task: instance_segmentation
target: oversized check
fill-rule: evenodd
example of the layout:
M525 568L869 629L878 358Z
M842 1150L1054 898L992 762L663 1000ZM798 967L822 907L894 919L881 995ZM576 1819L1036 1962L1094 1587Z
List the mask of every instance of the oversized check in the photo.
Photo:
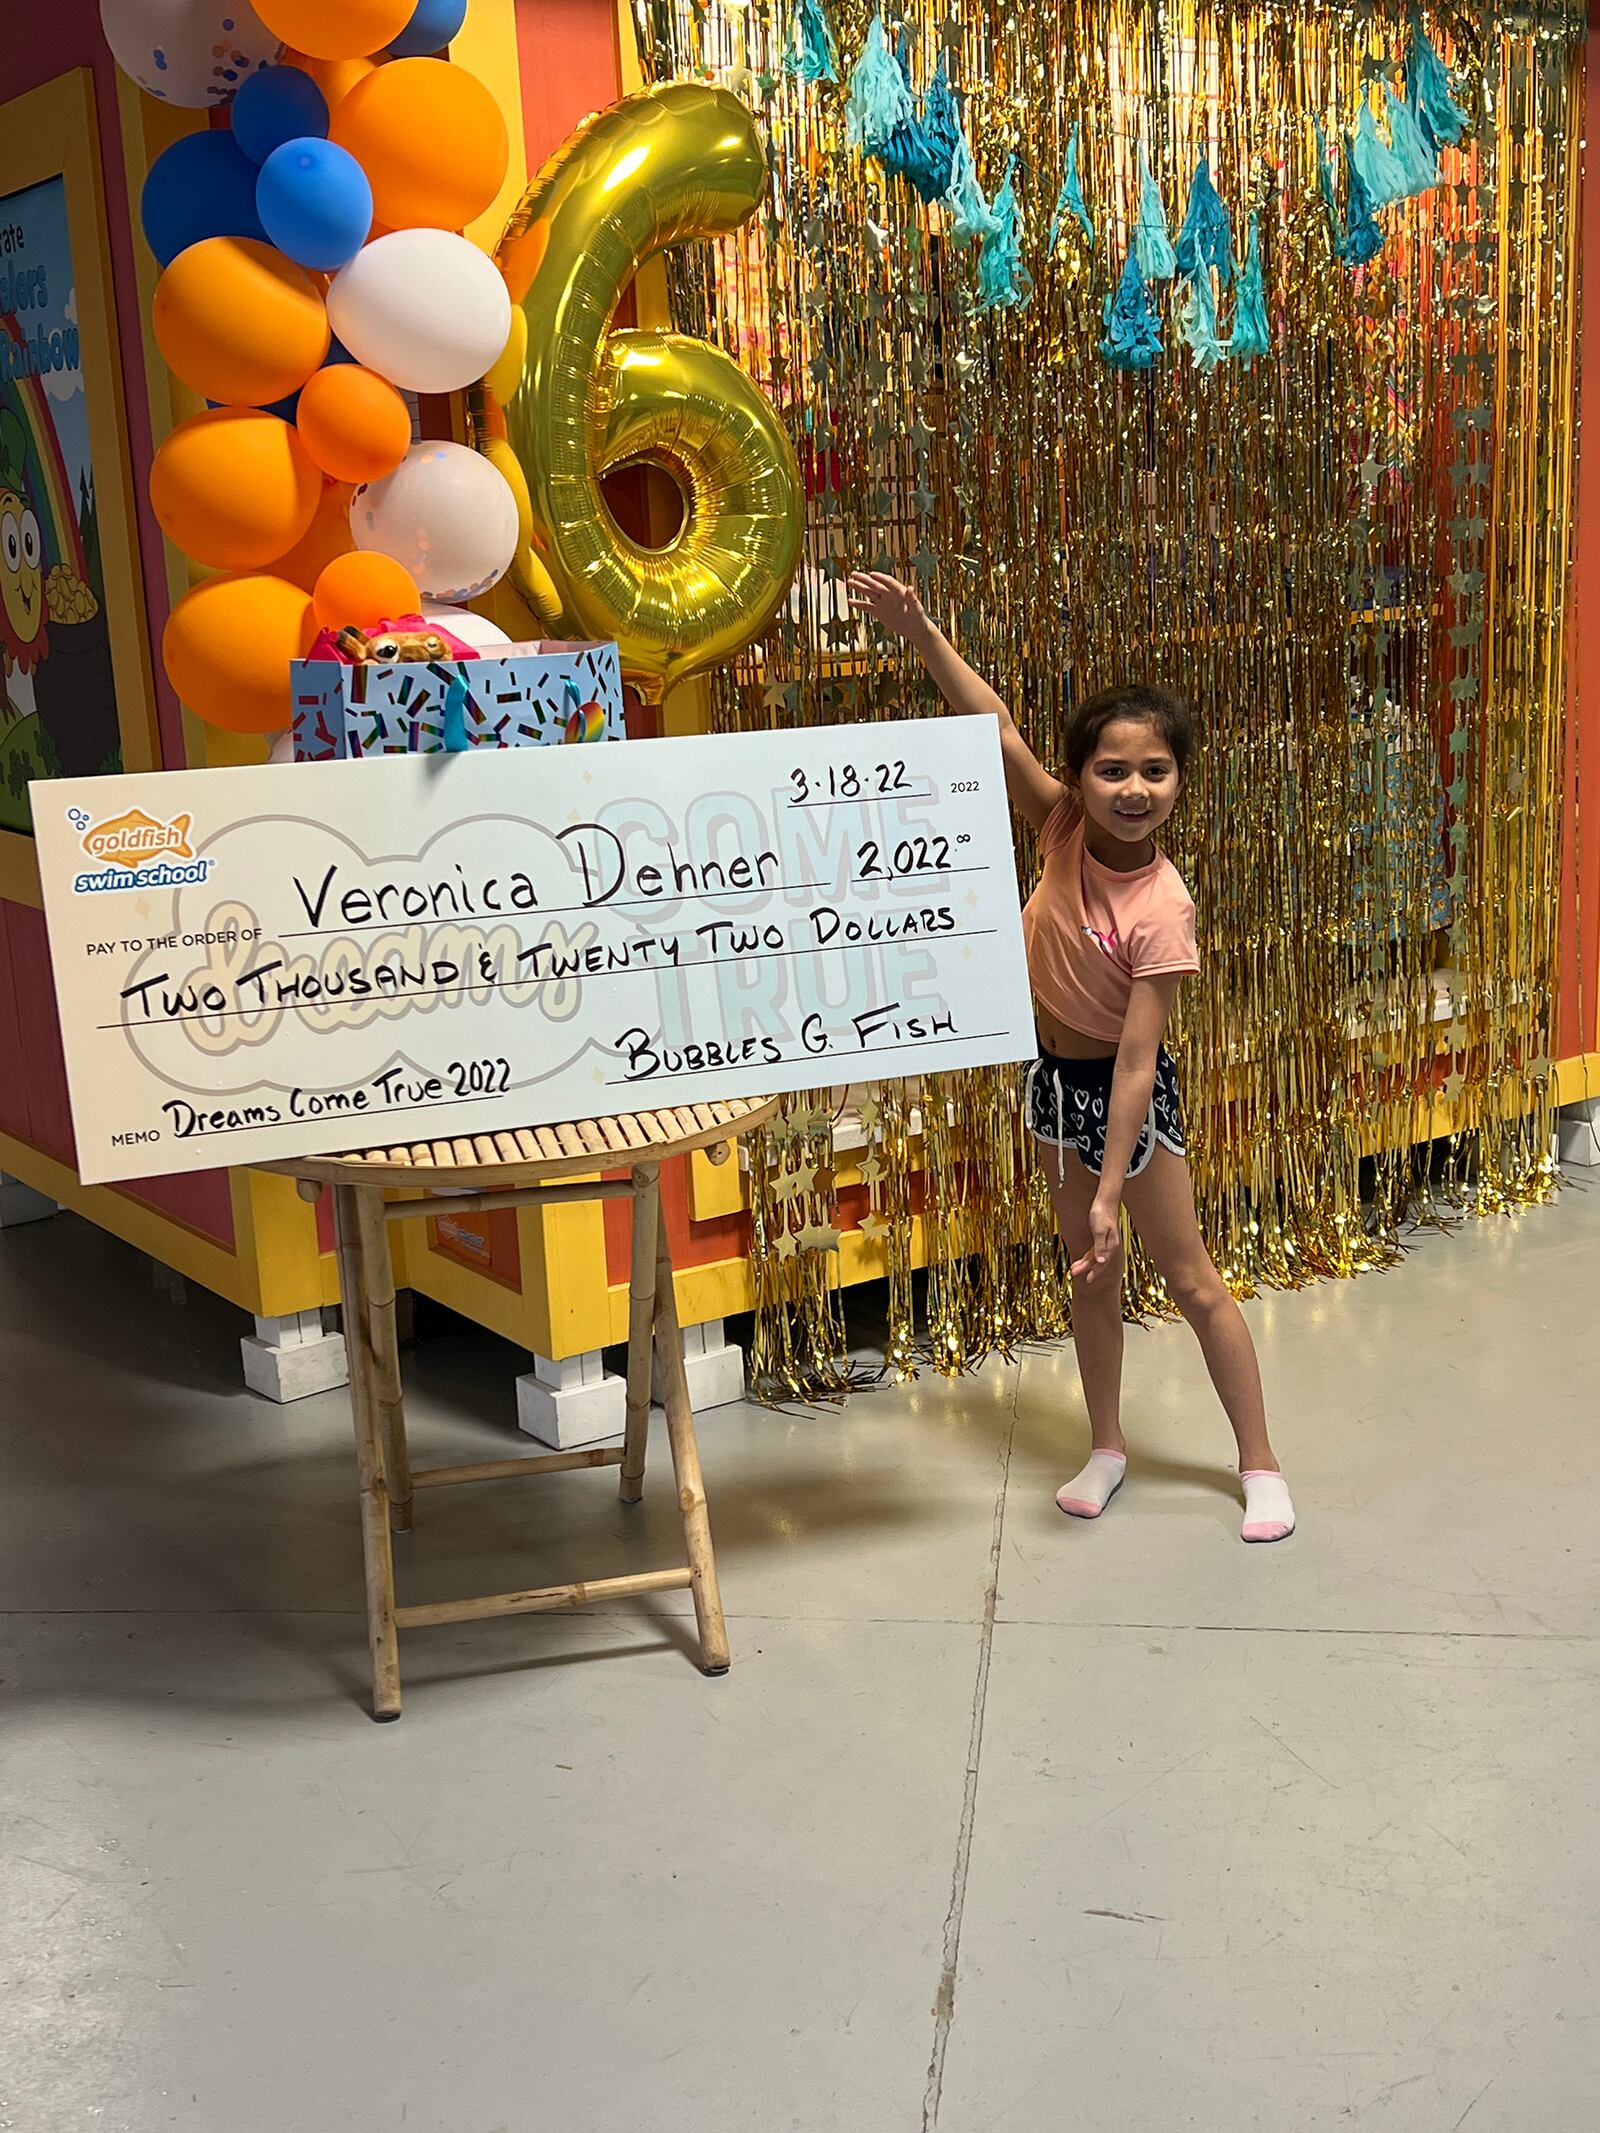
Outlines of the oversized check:
M52 781L31 788L81 1174L89 1182L543 1124L735 1095L754 1095L1022 1059L1034 1043L997 722L979 717L745 735Z

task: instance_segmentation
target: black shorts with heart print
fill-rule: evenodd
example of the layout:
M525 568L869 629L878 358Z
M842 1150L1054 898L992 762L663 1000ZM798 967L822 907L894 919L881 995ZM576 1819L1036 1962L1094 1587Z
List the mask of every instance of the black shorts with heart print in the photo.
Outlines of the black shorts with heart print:
M1098 1176L1103 1167L1115 1058L1066 1060L1043 1051L1028 1074L1026 1099L1028 1123L1036 1138L1051 1148L1074 1150L1089 1171ZM1164 1047L1160 1048L1149 1110L1129 1164L1128 1176L1137 1176L1146 1168L1159 1144L1182 1158L1185 1153L1182 1107L1174 1062Z

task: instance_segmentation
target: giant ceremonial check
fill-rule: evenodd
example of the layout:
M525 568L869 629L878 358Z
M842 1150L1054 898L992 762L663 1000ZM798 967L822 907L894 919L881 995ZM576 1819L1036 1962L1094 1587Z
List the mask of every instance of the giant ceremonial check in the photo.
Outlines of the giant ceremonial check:
M997 726L990 718L949 719L776 733L54 781L31 788L82 1179L92 1182L574 1120L669 1105L1020 1060L1034 1045Z

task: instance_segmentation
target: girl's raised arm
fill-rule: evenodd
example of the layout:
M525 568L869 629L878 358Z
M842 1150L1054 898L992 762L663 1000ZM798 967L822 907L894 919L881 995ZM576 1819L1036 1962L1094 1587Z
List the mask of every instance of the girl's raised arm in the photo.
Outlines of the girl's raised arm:
M915 591L892 577L878 572L855 572L847 583L852 608L871 615L878 625L912 645L947 704L958 713L992 715L999 719L1007 791L1012 804L1036 829L1041 828L1064 798L1064 786L1044 769L1024 739L1004 702L962 657L927 614Z

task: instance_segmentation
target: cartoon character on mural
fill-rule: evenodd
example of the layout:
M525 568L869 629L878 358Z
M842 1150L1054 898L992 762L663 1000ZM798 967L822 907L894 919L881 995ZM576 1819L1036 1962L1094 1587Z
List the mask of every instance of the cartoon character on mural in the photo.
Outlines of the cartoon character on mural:
M33 779L121 770L121 754L71 255L61 181L54 178L0 202L0 419L0 830L30 831L28 785Z

